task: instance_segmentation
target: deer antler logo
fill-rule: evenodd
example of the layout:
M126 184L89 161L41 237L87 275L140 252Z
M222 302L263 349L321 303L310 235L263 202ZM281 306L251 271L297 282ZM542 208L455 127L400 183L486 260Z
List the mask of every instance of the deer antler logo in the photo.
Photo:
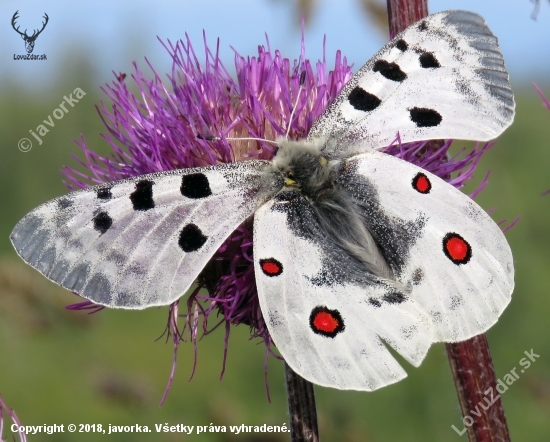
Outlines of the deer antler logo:
M38 30L34 30L33 34L31 36L27 35L26 30L23 33L19 31L19 27L16 28L16 21L19 17L18 16L18 11L16 11L13 16L11 22L13 27L15 31L19 33L25 42L25 47L28 54L31 54L34 48L35 41L38 36L43 31L47 24L49 19L48 15L45 12L44 16L45 20L42 24L42 29Z

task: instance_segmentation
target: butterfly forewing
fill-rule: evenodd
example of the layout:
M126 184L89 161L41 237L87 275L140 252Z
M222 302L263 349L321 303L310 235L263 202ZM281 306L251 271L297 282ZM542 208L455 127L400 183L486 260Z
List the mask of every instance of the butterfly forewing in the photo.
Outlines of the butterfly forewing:
M208 261L231 232L253 213L257 207L273 194L281 184L276 176L264 173L268 162L260 161L247 161L232 164L146 175L75 192L42 205L23 218L12 232L11 239L20 256L50 279L68 289L99 304L113 307L136 308L169 304L183 295Z
M515 105L503 59L496 38L479 15L465 11L447 11L431 15L406 29L385 46L355 74L336 99L314 124L308 136L309 140L326 139L325 152L357 152L357 146L379 148L389 145L399 133L402 142L444 138L476 140L491 140L501 133L512 123Z

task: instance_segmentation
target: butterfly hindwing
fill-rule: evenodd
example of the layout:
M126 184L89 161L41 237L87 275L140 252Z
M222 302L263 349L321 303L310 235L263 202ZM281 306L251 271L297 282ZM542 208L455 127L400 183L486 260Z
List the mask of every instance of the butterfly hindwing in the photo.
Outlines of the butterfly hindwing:
M327 141L324 151L329 154L334 152L357 153L357 143L372 148L380 148L389 145L399 132L402 142L447 138L485 141L495 138L512 123L515 104L497 39L488 28L482 16L466 11L447 11L431 15L406 29L385 46L354 75L336 99L314 124L308 136L309 140L323 139Z
M468 197L436 176L412 164L377 151L370 152L337 161L334 166L334 185L337 192L304 194L298 189L283 190L256 211L254 225L254 262L260 305L271 336L285 360L298 374L315 383L342 389L372 390L397 381L406 375L385 346L389 345L414 365L419 365L433 341L455 342L465 340L485 331L494 324L510 300L514 282L513 259L504 235L494 221ZM389 266L389 271L378 265L378 253ZM354 244L362 244L359 251Z
M14 246L23 259L53 281L99 304L111 307L138 308L169 304L183 295L224 240L276 190L277 178L263 172L268 162L260 161L247 161L223 165L151 174L77 191L43 204L24 217L13 230L11 237Z
M416 366L421 363L432 341L431 320L416 302L406 295L395 293L393 288L363 270L355 270L358 266L353 257L343 253L320 226L306 199L299 192L283 192L256 211L254 226L254 262L260 305L271 336L286 362L301 376L317 384L342 389L373 390L401 379L407 375L388 350L386 344L398 351L406 360Z
M339 184L365 213L368 226L400 282L411 287L411 296L432 319L435 341L455 342L465 340L483 332L493 325L510 301L514 283L514 266L510 248L501 230L488 214L466 195L436 176L412 164L381 152L372 151L345 160L344 172L338 176Z

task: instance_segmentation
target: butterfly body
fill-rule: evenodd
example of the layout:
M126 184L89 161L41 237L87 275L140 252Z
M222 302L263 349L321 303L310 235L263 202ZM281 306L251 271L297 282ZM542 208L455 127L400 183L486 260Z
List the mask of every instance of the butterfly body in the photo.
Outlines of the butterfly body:
M356 74L313 126L306 141L282 140L272 161L255 160L150 174L96 186L49 201L26 215L15 227L10 238L19 255L48 278L98 304L116 308L139 309L173 303L187 291L210 259L234 230L253 216L253 263L261 310L273 341L289 365L301 376L318 384L343 389L374 390L407 376L386 346L390 346L417 367L433 342L457 342L482 333L495 323L510 300L514 282L513 255L499 227L476 203L440 178L415 165L377 151L400 135L403 142L448 137L489 141L513 122L514 101L497 41L480 16L464 11L446 11L428 17L395 37Z
M282 192L275 197L280 201L301 199L306 203L329 241L338 249L340 254L346 254L357 269L357 273L363 274L367 272L374 277L385 279L392 277L392 272L368 229L364 219L365 213L349 195L339 182L344 170L349 167L349 158L341 158L329 159L322 154L323 143L301 142L283 142L272 162L272 167L280 172L287 183L289 176L291 183L283 187Z

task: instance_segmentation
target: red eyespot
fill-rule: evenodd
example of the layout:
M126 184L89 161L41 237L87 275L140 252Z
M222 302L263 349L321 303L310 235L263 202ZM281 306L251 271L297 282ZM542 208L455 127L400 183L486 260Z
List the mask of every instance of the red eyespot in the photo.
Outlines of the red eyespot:
M459 235L455 233L448 233L443 240L443 249L445 254L453 263L457 264L466 264L470 260L472 256L472 252L471 247L467 241Z
M310 327L314 333L322 335L326 337L334 338L339 333L344 330L345 327L340 313L336 310L331 310L324 306L318 306L313 309L310 315Z
M267 259L260 259L260 266L264 274L271 277L280 275L283 271L283 267L281 263L277 260L273 258L269 258Z
M429 193L431 189L431 183L428 177L423 173L419 172L414 178L412 182L412 187L420 193L425 194Z

